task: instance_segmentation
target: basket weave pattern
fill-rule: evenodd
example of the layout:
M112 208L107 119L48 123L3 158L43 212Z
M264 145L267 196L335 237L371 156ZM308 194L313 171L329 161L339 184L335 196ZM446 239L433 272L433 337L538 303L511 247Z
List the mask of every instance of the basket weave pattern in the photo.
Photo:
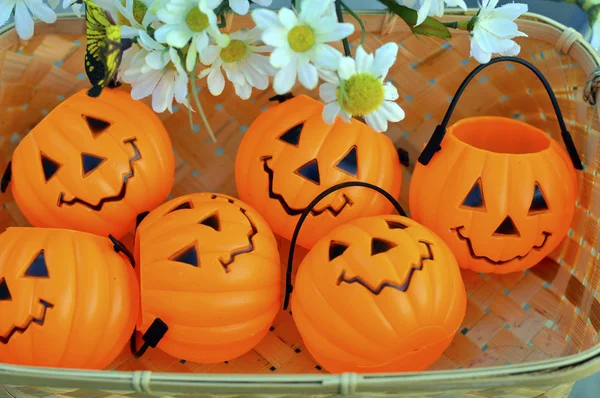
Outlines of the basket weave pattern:
M597 249L599 241L600 191L595 183L600 169L600 126L596 109L583 101L583 89L591 70L570 55L556 48L561 30L541 22L526 21L525 32L547 31L550 40L535 35L517 40L522 48L520 56L539 68L552 85L586 170L579 174L579 196L572 227L564 241L550 257L529 271L505 275L487 275L462 271L468 295L467 313L460 331L442 357L432 366L431 370L461 369L457 374L467 374L468 369L498 366L511 368L518 364L565 357L591 350L598 354L598 333L600 329L600 261ZM59 103L82 88L90 87L82 67L85 50L85 27L83 21L66 18L53 25L37 24L35 37L29 42L20 41L13 30L0 36L0 167L4 168L19 140ZM399 59L389 75L401 95L399 103L406 111L407 118L386 132L398 146L409 151L412 166L421 149L446 111L453 94L467 74L478 64L469 57L469 37L461 33L447 41L414 36L402 24L382 15L364 15L369 33L364 47L370 52L389 40L400 44ZM218 140L216 144L211 142L198 117L194 115L194 126L190 130L187 111L181 106L160 115L171 136L176 158L175 186L169 198L192 192L211 191L235 195L234 160L241 139L256 115L274 105L268 101L273 91L254 92L251 101L241 101L228 84L221 97L214 97L202 86L199 95ZM280 311L268 334L254 350L232 361L210 365L190 363L180 358L173 358L158 350L150 350L140 360L133 359L127 348L111 366L113 370L191 373L326 374L306 350L289 312ZM503 63L486 69L468 88L459 102L451 123L465 117L481 115L496 115L512 117L534 125L560 141L558 123L544 89L534 75L517 65ZM401 393L398 389L361 390L371 396L392 390L399 396L459 396L552 397L567 396L572 384L568 381L553 387L551 380L517 387L506 377L482 388L422 385ZM135 388L120 393L78 388L49 389L38 385L29 387L4 387L8 396L42 396L47 395L71 397L133 395ZM9 192L0 196L0 228L28 225ZM404 170L401 204L407 209L410 167ZM234 29L252 26L249 18L228 19L228 25ZM282 262L287 259L289 242L279 238ZM357 46L361 35L358 28L350 42ZM284 389L270 391L264 395L287 395ZM296 267L306 252L300 248L295 260ZM317 95L296 87L293 94ZM10 379L3 378L0 365L0 383L10 384ZM132 235L123 241L132 248ZM566 46L563 35L558 45ZM0 385L0 397L6 394ZM162 391L180 391L174 387ZM597 60L588 62L595 67ZM323 390L319 395L330 395Z

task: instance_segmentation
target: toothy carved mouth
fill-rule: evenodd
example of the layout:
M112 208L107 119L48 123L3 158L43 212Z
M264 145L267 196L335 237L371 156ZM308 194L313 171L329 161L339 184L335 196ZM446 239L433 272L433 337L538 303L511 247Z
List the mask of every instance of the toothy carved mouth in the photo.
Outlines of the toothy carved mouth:
M264 166L264 171L268 174L269 182L268 188L269 192L269 197L278 201L284 210L291 216L301 215L307 208L297 209L289 206L282 195L274 192L273 186L274 182L274 171L268 166L268 160L272 160L272 156L263 156L261 160ZM320 215L326 211L330 212L335 217L337 217L347 205L352 206L352 202L350 198L344 194L341 194L345 202L337 209L329 205L321 209L313 209L309 212L314 216Z
M367 282L360 277L346 278L344 269L342 271L336 283L338 286L342 283L349 283L347 284L357 283L369 290L373 295L379 295L384 288L392 288L405 293L409 287L415 272L423 270L424 262L427 260L434 260L432 248L432 244L423 240L419 240L419 243L423 244L427 247L428 255L425 257L421 256L418 265L412 265L403 283L399 284L388 281L381 282L377 287L373 287Z
M539 245L534 245L530 251L524 255L518 255L508 260L502 260L496 261L486 256L477 255L474 250L471 240L460 232L464 230L464 226L454 228L450 230L455 232L460 240L466 241L471 257L475 259L481 259L493 265L503 265L512 261L517 260L522 260L528 256L531 252L531 250L541 250L545 245L548 239L552 234L549 232L544 231L542 234L544 238L543 242Z
M10 329L6 335L0 337L0 343L4 344L8 344L12 337L17 332L21 334L28 330L29 326L33 323L43 326L46 316L47 310L54 307L54 305L42 299L39 299L39 303L43 306L43 310L41 316L36 318L30 315L27 319L22 326L14 326Z
M120 192L116 195L103 198L96 204L93 204L77 197L67 200L64 199L66 193L61 192L58 199L58 207L61 207L62 205L71 206L78 204L82 205L96 211L100 211L105 203L114 202L119 202L125 197L129 179L134 176L134 162L135 162L141 159L141 154L135 143L136 138L132 138L123 142L130 144L134 150L134 156L129 159L129 165L130 169L128 173L123 176L123 180Z

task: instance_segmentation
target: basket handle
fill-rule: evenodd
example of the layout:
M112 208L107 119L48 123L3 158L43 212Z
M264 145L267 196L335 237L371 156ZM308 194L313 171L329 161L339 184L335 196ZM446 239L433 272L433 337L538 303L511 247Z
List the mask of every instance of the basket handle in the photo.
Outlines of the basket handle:
M293 287L291 283L293 258L296 244L302 225L315 206L323 199L330 194L344 188L351 187L364 187L376 191L384 196L394 207L399 214L404 217L407 217L406 213L396 199L390 194L382 188L372 184L360 181L349 181L332 186L321 193L308 205L300 217L292 237L291 241L286 274L286 289L283 309L286 310L289 303L290 294L292 293Z
M561 131L561 135L568 153L575 169L583 170L583 166L572 138L565 124L558 102L548 81L536 67L527 61L520 58L512 57L499 57L491 60L489 63L480 65L473 70L462 83L454 96L441 124L437 126L433 134L418 158L418 162L424 165L428 165L435 153L441 149L441 143L446 133L446 129L453 112L460 97L463 93L467 86L478 73L490 65L500 62L511 61L523 65L532 71L543 84L549 96L558 120Z

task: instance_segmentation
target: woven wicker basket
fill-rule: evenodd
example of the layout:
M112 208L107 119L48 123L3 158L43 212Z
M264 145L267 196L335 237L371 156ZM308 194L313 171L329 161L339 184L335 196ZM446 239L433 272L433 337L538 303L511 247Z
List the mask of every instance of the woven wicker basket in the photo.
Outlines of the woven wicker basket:
M520 56L536 65L551 82L585 167L579 178L580 192L572 227L563 243L551 256L529 271L499 276L462 272L468 293L467 315L459 333L439 361L427 372L382 375L326 374L306 350L289 312L280 312L269 334L253 351L235 360L210 366L184 362L153 349L137 361L126 350L111 366L112 371L77 371L0 365L0 397L58 396L63 397L102 397L162 395L228 396L312 396L351 395L379 396L510 397L566 397L575 381L600 370L600 303L597 292L600 287L599 233L600 191L595 184L600 166L600 126L597 109L585 102L586 82L600 63L598 56L576 31L530 13L519 20L520 29L530 37L517 39L522 48ZM0 32L0 167L4 168L19 140L62 100L89 84L83 70L85 27L82 20L63 15L55 25L37 24L34 39L21 42L11 26ZM402 96L400 102L408 117L387 132L396 144L409 151L412 163L449 106L449 100L465 76L478 64L469 58L469 37L461 31L448 41L413 36L404 23L389 15L362 13L369 34L365 44L370 50L389 40L401 44L398 61L390 75ZM235 195L234 160L238 143L255 116L273 104L268 101L273 92L255 92L251 101L239 101L230 87L217 99L203 89L200 94L219 142L213 144L199 122L190 130L186 109L160 115L175 146L177 168L173 196L200 191L214 191ZM478 115L501 115L517 118L558 136L557 122L548 97L536 77L519 66L502 63L486 69L466 91L452 120ZM27 224L9 192L0 196L0 228ZM236 29L253 25L249 17L228 18L228 27ZM401 203L406 207L410 173L406 168ZM282 259L286 257L290 242L280 239ZM469 17L453 12L447 18L454 20ZM358 44L360 28L350 42ZM596 97L594 89L587 97ZM130 235L125 244L133 243Z

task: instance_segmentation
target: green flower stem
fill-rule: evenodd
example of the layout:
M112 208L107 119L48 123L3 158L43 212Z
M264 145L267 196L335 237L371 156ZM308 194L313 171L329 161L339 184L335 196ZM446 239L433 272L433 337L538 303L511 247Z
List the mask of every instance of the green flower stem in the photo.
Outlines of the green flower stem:
M360 26L362 30L362 32L360 44L363 45L366 38L366 31L365 26L361 18L348 6L341 0L339 2L344 9L353 17L356 19Z
M467 31L470 30L468 24L469 26L469 20L461 20L463 21L443 22L442 23L443 25L449 28L454 29L463 30Z
M192 94L199 112L204 124L207 129L210 136L214 143L217 141L208 121L201 104L196 90L196 82L195 84L196 77L193 71L189 76L191 80L192 88Z
M342 23L344 22L343 17L341 5L341 0L335 0L335 8L338 21L338 22ZM344 49L345 56L350 57L352 56L350 49L349 43L347 38L343 38L342 41Z

